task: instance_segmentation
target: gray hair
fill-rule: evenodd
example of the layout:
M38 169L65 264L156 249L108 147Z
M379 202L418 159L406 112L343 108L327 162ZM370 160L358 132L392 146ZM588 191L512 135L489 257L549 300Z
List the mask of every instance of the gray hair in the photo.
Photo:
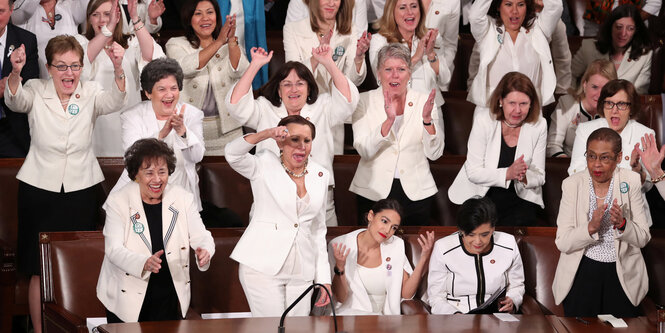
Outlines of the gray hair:
M163 57L150 61L143 69L140 76L140 81L142 90L148 93L152 93L154 85L159 81L172 75L176 80L179 90L183 90L183 81L184 75L181 67L177 61L173 59Z
M408 48L402 44L398 43L391 43L384 46L379 50L378 57L378 63L377 70L383 67L384 64L387 59L394 58L403 60L408 66L411 72L411 56L410 52Z

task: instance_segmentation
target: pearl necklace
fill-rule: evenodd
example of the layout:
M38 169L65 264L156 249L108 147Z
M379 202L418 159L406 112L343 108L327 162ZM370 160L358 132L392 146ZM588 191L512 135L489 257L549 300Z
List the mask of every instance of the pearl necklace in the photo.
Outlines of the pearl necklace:
M307 174L308 172L306 168L307 168L308 160L305 161L305 164L302 173L297 174L288 168L285 164L282 157L281 159L280 157L280 162L285 171L291 176L297 178L301 178Z
M516 128L521 126L522 124L522 123L515 125L510 124L505 120L503 120L503 123L510 128Z

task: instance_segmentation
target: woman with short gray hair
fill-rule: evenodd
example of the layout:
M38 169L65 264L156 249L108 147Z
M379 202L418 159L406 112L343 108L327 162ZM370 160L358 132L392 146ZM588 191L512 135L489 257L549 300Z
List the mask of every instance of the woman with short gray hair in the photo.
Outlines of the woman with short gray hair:
M410 53L406 46L396 43L385 45L378 53L379 64L377 69L379 88L362 94L353 118L354 147L361 157L357 170L349 190L358 195L359 216L363 216L377 200L388 198L393 198L400 202L404 208L405 213L402 218L402 225L429 225L432 196L438 191L426 159L435 160L442 156L444 145L443 120L439 108L435 107L435 88L430 91L429 96L411 89L408 83L411 78Z
M198 185L198 176L194 166L202 159L205 151L202 126L203 112L192 105L178 102L183 85L183 72L177 60L166 58L161 58L151 61L143 70L140 78L141 86L148 99L133 106L121 114L123 148L127 149L137 140L147 138L156 138L163 141L174 150L176 158L176 165L175 170L169 178L169 183L179 185L193 194L199 211L202 209ZM111 192L117 191L130 181L126 169Z

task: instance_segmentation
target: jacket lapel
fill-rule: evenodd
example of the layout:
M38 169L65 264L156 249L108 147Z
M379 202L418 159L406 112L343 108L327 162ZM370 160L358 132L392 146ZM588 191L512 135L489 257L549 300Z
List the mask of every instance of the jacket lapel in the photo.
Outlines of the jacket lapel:
M164 249L166 250L168 242L170 239L173 232L180 213L174 206L175 200L170 194L170 185L167 185L165 192L163 196L162 205L162 229Z
M269 159L272 165L265 169L277 170L275 176L266 180L274 186L267 186L274 199L279 205L284 212L294 220L297 220L296 201L294 200L297 193L296 186L287 173L283 169L280 163L280 159L277 155L275 159ZM272 152L266 151L265 154L273 154Z
M413 115L418 113L417 106L418 108L418 94L413 91L409 89L407 93L404 107L403 120L399 130L397 134L397 138L398 142L401 142L403 135L407 131L412 134L420 134L420 132L413 131L413 129L418 127L411 128L410 124L413 118L419 118ZM409 127L409 129L405 128Z
M130 215L128 218L132 229L130 232L137 234L145 245L151 255L152 253L152 248L149 227L146 215L144 211L142 201L140 195L139 185L135 184L136 190L131 191L130 208Z

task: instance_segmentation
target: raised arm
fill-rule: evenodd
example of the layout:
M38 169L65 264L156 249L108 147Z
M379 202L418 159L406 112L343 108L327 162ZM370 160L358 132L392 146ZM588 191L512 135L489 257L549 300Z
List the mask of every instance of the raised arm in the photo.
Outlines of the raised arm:
M346 272L346 262L351 248L347 248L345 244L341 243L334 243L332 242L328 245L329 261L332 267L336 267L339 272ZM334 273L332 281L332 290L337 301L341 303L345 302L349 294L350 288L345 274L338 275Z
M140 16L147 19L146 23L149 33L156 33L161 29L162 23L161 15L164 13L165 9L164 0L150 0L150 2L145 13L140 14Z
M490 26L490 19L491 19L488 15L488 11L493 0L475 0L472 4L469 10L469 22L472 34L475 40L479 42L484 38L485 34L489 32Z
M233 89L230 100L230 104L237 104L244 95L251 90L254 78L261 68L265 65L269 63L273 55L273 51L267 52L262 48L257 48L253 47L251 51L252 60L247 70L240 79Z
M258 157L248 152L258 143L271 138L278 142L282 142L289 136L285 126L279 127L271 128L255 133L249 134L243 137L240 137L232 141L225 146L225 157L231 167L237 172L246 178L253 180L260 172L261 165L258 162Z
M102 27L102 32L96 35L93 39L89 41L86 51L89 63L93 63L101 51L105 49L108 44L113 38L113 33L120 19L120 9L118 6L118 1L116 0L115 1L111 1L112 5L109 15L109 20L105 27ZM97 15L95 12L91 15ZM103 12L101 15L105 15Z
M433 161L438 159L443 153L445 144L443 122L442 116L440 108L436 107L435 100L435 90L432 89L423 108L423 136L422 141L425 155L429 159Z
M545 36L549 40L552 36L561 17L563 9L563 2L560 0L543 0L543 9L541 13L536 18L536 24L538 24Z
M428 231L424 234L420 234L418 238L418 242L421 248L421 256L411 275L410 275L404 270L401 294L402 298L409 299L413 298L420 284L420 281L426 272L429 266L430 255L431 255L434 244L434 231Z
M31 90L22 89L22 83L21 72L26 63L26 56L25 47L22 43L18 48L14 50L10 56L12 71L7 79L6 86L4 92L4 100L8 108L15 112L24 113L30 112L32 108L34 97Z
M134 32L138 40L141 52L141 56L144 61L148 62L153 59L154 41L147 29L145 29L145 24L139 16L138 13L138 0L128 0L128 10L131 22L134 28Z
M351 102L351 91L347 80L345 76L339 69L336 65L332 58L332 48L328 45L321 45L318 47L312 49L312 57L319 63L329 72L333 79L333 83L340 93L346 98L348 102Z

